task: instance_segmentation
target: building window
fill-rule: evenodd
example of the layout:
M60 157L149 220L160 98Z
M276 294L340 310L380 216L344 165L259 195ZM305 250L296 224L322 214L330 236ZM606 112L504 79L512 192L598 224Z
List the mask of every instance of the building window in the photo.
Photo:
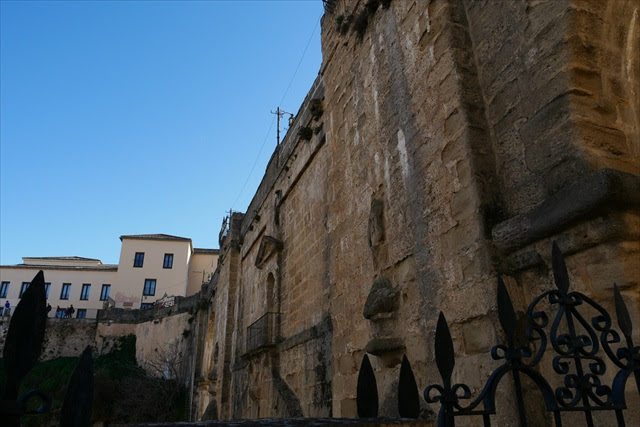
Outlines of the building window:
M10 282L6 281L2 281L4 282L1 282L0 291L0 298L6 298L7 296L9 286Z
M60 298L62 300L68 300L69 298L71 283L63 283L61 291Z
M82 285L80 300L88 300L90 292L91 284L86 284L86 283Z
M143 310L150 309L154 307L154 304L152 303L141 303L141 305L140 309Z
M143 292L143 296L151 296L155 295L156 281L156 279L145 279L144 289Z
M45 289L45 295L48 300L50 288L51 284L50 282L46 282L44 283Z
M140 252L136 252L134 258L134 262L133 267L135 267L139 268L143 267L144 257L144 253Z
M101 301L105 301L109 299L110 289L111 284L103 284L102 286L100 298Z
M23 282L20 290L19 297L19 298L23 298L22 297L26 291L30 284L30 282Z
M173 264L173 254L167 253L164 256L163 268L167 269L171 269Z
M77 309L77 313L76 318L86 318L86 309Z

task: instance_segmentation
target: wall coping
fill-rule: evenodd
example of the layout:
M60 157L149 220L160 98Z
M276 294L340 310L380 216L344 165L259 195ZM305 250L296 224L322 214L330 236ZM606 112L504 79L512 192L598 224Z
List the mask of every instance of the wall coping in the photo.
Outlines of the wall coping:
M330 426L334 425L365 426L395 426L418 427L429 427L434 426L434 422L425 420L394 418L287 418L265 418L261 419L224 421L179 422L163 423L143 424L137 423L127 424L127 426L214 426L219 427L223 426L227 427L244 426L270 427L283 426Z
M98 322L111 322L129 324L133 324L142 323L164 318L178 314L195 311L201 298L200 292L187 297L176 296L174 306L170 307L156 307L144 310L138 309L131 310L119 308L114 308L98 310L97 319Z
M492 237L495 245L502 253L507 253L554 234L572 222L595 214L606 207L624 206L640 206L640 177L629 173L610 169L601 169L585 177L580 181L561 190L545 201L527 212L511 218L496 225L492 230Z
M309 107L312 100L324 98L324 88L322 76L319 74L307 94L283 140L275 149L270 159L263 177L246 211L246 214L243 219L240 232L241 237L245 235L257 212L259 212L265 200L270 193L296 147L303 141L298 134L300 128L311 120L312 115Z

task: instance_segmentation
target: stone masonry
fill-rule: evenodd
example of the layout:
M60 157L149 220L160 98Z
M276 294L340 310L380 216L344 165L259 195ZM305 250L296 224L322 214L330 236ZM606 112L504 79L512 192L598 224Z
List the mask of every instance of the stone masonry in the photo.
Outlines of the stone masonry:
M172 343L183 359L180 376L190 388L190 420L356 417L356 385L360 362L367 352L377 378L381 417L397 418L397 381L403 354L410 360L420 389L439 380L432 346L439 311L447 316L457 357L452 381L467 383L475 396L497 365L487 352L503 338L496 311L496 275L502 274L518 312L522 312L533 297L552 287L551 242L555 240L566 257L572 288L588 294L612 313L612 284L619 285L635 326L634 339L640 343L640 3L636 0L328 0L322 22L322 68L282 143L277 147L246 213L232 213L221 231L218 267L212 279L193 299L178 303L180 310L154 315L131 312L103 314L95 326L96 348L107 348L115 336L138 334L137 358L143 365ZM514 425L514 399L510 385L498 388L498 412L491 420L496 425ZM533 391L524 395L531 425L552 425L540 407L540 397ZM628 385L627 424L640 416L637 393ZM421 399L421 418L433 420L438 409ZM460 419L460 425L477 425L478 420ZM580 424L568 414L565 425Z
M200 298L200 293L187 297L175 297L173 306L167 307L159 307L143 310L131 310L115 308L98 311L98 319L66 319L48 318L40 360L48 360L63 357L79 357L86 346L90 346L95 356L107 354L119 346L120 338L129 335L136 335L136 361L150 375L173 378L188 386L193 382L192 380L196 359L192 356L199 324L196 320ZM0 317L0 349L4 346L11 319L7 317Z
M432 349L437 314L444 311L451 327L457 357L453 380L467 382L476 394L496 364L487 353L501 335L496 313L496 275L502 272L519 311L535 295L552 286L550 267L551 241L556 241L566 256L573 287L611 307L613 282L621 288L637 326L640 300L640 159L640 4L634 0L606 1L565 0L543 1L400 0L372 2L345 0L328 2L322 22L323 66L282 144L275 149L263 179L246 213L233 213L222 233L218 271L206 290L210 308L199 314L200 330L194 386L194 419L356 416L356 385L359 363L368 352L378 379L381 416L397 417L395 390L402 354L410 359L420 388L439 380ZM511 390L497 390L504 407L494 421L506 426L513 417ZM429 418L437 408L422 402L423 416ZM532 410L531 418L545 424L544 415Z
M48 360L60 357L78 357L87 346L94 346L97 326L95 321L88 319L64 319L48 318L46 326L42 352L40 358L42 360ZM0 318L0 348L4 348L6 337L9 328L10 318Z

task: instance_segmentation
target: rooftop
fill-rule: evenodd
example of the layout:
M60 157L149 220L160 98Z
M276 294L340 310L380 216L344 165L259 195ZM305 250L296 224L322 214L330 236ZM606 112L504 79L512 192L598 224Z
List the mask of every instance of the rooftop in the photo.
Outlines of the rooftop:
M204 254L219 254L219 249L199 248L194 248L193 251L194 253L199 254L197 253Z
M23 260L27 259L40 260L54 260L75 261L94 261L101 262L99 259L83 257L75 256L52 256L48 257L23 257Z
M113 264L80 265L63 265L41 264L28 264L24 264L10 265L0 265L0 268L15 269L22 269L45 270L52 270L97 271L117 271L119 265Z
M23 257L23 264L27 265L62 266L101 266L102 264L101 260L93 258L74 256L58 256L54 257Z
M77 256L46 256L44 257L23 257L23 263L12 265L0 265L1 268L24 269L63 270L110 271L117 271L118 264L103 264L100 259ZM126 239L188 242L192 247L192 240L189 238L164 234L140 234L136 235L124 235L120 236L121 241ZM219 255L219 249L207 248L193 248L193 254L202 254Z
M191 239L189 238L182 237L165 234L142 234L138 235L124 235L120 236L120 240L126 239L149 240L154 240L175 241L180 241L191 242Z

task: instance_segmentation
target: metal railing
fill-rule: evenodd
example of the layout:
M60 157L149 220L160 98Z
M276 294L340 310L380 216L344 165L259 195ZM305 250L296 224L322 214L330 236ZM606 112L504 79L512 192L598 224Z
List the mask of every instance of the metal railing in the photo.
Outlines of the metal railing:
M491 426L491 415L496 414L496 390L504 378L513 378L519 425L523 427L529 426L524 396L533 392L522 386L523 377L527 377L536 390L544 408L552 417L556 427L563 426L563 413L582 413L584 425L594 426L596 412L611 412L610 424L625 425L623 410L627 409L625 388L628 381L635 379L635 388L640 395L640 346L633 344L631 317L618 288L614 285L614 303L617 320L617 331L611 315L600 305L586 295L570 289L569 278L563 256L554 242L552 253L552 265L556 288L537 296L529 305L523 319L517 317L509 295L502 279L498 277L497 295L498 317L506 339L491 349L491 358L503 362L493 372L477 396L473 398L471 389L466 383L452 384L452 375L455 365L454 345L445 317L441 311L437 324L434 347L436 364L442 379L441 384L432 384L426 387L423 394L426 402L439 404L438 426L447 427L454 426L456 417L481 417L483 426ZM375 376L366 353L360 368L357 387L357 408L360 417L377 417L378 399ZM418 388L411 368L405 356L402 364L398 386L398 407L401 417L417 418L420 410ZM540 369L551 359L551 369ZM554 373L555 377L543 376L545 371ZM608 368L614 370L612 375L605 375Z
M74 312L69 314L67 306L58 311L54 308L49 312L47 313L47 317L51 319L96 319L98 314L99 309L95 308L90 308L74 307Z
M277 327L279 325L280 313L272 312L268 312L253 323L247 328L246 352L248 353L263 347L275 344L278 342Z

